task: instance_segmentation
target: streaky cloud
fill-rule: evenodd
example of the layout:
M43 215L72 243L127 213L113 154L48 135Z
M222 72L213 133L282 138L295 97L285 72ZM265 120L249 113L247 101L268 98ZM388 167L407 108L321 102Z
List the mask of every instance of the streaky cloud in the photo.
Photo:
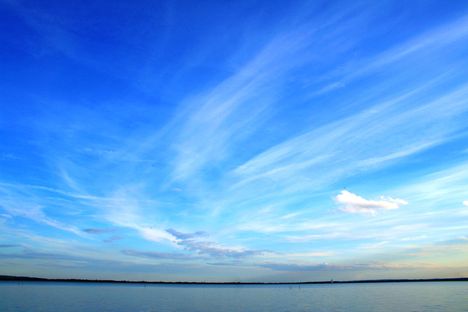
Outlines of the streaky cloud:
M176 260L191 260L198 259L196 258L198 257L187 254L181 253L168 253L152 251L140 251L127 249L122 251L123 254L132 256L149 258L153 259Z

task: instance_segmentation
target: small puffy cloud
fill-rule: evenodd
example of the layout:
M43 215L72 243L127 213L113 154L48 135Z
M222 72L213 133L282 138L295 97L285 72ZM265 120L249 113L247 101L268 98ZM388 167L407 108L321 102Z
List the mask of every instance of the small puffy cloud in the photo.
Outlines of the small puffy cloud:
M351 213L374 214L379 210L386 210L397 209L401 206L409 204L405 200L389 197L381 196L379 200L369 200L350 192L346 190L342 190L340 194L337 195L335 199L341 206L341 210L345 212Z
M463 201L463 205L467 207L468 207L468 200L464 200L466 201Z

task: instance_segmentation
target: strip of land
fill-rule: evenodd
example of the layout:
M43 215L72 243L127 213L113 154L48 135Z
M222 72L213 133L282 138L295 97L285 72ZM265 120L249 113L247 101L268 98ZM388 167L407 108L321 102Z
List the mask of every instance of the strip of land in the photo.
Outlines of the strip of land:
M82 279L57 279L33 277L20 276L0 275L0 281L34 282L60 282L83 283L107 283L130 284L157 284L180 285L298 285L321 284L340 284L363 283L397 283L420 282L464 282L468 281L468 277L456 278L441 278L419 279L387 279L365 280L358 280L336 281L332 280L322 281L288 282L200 282L180 281L176 282L166 281L140 281L118 280L104 280Z

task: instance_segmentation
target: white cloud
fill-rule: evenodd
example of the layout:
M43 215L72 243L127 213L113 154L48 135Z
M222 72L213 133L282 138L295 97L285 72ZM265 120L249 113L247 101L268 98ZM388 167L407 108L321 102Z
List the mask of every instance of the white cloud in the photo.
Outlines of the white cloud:
M409 204L405 200L389 197L381 196L379 200L369 200L350 192L346 190L342 190L340 194L335 197L336 201L342 206L340 210L350 213L354 213L375 214L379 210L388 210L397 209L401 206Z
M174 237L170 234L165 231L153 228L143 227L134 224L133 228L137 230L144 239L151 241L158 242L162 242L167 241L174 242L176 241Z
M463 205L467 207L468 207L468 200L464 200L466 201L463 201Z

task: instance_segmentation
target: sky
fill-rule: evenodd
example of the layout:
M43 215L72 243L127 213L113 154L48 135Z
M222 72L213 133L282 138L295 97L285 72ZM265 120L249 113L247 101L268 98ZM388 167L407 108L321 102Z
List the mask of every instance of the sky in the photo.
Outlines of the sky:
M468 6L466 1L32 1L1 0L0 9L0 274L48 277L178 281L296 281L396 278L468 277Z

